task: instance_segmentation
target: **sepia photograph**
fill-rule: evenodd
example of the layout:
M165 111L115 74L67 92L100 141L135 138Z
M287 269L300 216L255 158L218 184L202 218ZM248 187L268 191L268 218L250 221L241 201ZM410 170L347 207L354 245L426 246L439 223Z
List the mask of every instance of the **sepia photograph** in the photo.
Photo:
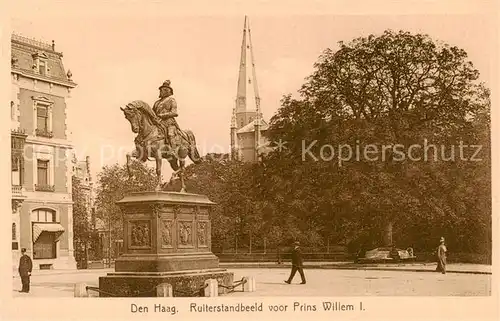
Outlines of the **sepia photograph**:
M492 90L496 89L497 34L494 17L483 14L347 14L331 12L311 14L268 14L253 11L222 14L169 14L168 3L152 2L154 10L109 13L121 3L82 7L65 5L65 10L57 11L61 1L33 2L33 10L26 10L29 2L12 5L9 28L3 30L10 73L8 87L10 155L2 157L9 169L11 209L11 252L9 300L29 305L31 299L103 301L115 298L126 300L126 312L132 316L142 314L212 316L218 313L276 312L281 318L294 311L303 313L365 311L366 302L348 298L411 298L475 297L489 300L495 292L493 278L492 127ZM181 299L186 308L175 305Z

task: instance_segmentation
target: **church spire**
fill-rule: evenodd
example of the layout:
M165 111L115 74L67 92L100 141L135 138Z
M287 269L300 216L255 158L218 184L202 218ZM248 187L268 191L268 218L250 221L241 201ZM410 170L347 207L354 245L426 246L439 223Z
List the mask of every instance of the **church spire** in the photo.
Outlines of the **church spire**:
M251 122L256 115L256 113L260 113L260 100L255 70L255 64L252 45L250 25L248 17L245 16L241 49L238 84L237 90L236 105L237 121L238 121L237 126L239 128Z

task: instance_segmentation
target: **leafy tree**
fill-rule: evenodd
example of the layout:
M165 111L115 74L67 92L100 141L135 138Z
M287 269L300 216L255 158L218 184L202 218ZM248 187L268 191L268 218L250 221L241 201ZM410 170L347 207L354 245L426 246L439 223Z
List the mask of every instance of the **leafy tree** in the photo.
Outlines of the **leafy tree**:
M186 169L186 184L188 192L207 195L217 205L213 208L211 217L212 227L212 242L214 250L229 249L233 248L238 241L238 248L250 247L250 244L262 246L265 236L261 234L262 216L256 196L256 190L254 184L255 165L231 160L227 154L209 154L204 157L202 163L189 165ZM167 186L166 190L173 190L179 187L174 184Z
M123 238L123 227L122 212L115 203L121 199L127 194L132 192L149 191L154 190L156 186L156 175L153 168L148 167L139 161L132 160L130 167L131 176L129 177L126 165L120 165L116 164L109 166L105 166L98 175L95 206L96 208L96 216L103 220L108 227L111 222L111 238L114 240Z
M79 263L83 260L87 260L87 253L92 237L91 233L92 229L90 220L89 211L86 204L86 196L83 191L81 180L74 176L72 178L72 189L73 211L73 230L74 238L73 238L75 253L75 258Z
M467 221L478 221L478 236L488 231L490 197L488 148L482 149L484 161L477 163L458 160L448 162L443 160L415 162L397 160L395 153L390 151L381 159L371 161L364 158L338 163L338 149L333 156L320 148L326 144L337 146L359 146L361 151L369 144L386 145L401 144L407 148L413 144L429 143L450 148L459 144L488 146L489 93L478 80L479 73L467 59L466 51L456 47L437 43L425 35L386 31L382 35L357 38L348 43L341 42L337 51L327 49L315 65L315 70L302 87L300 100L285 96L278 112L271 120L270 141L286 140L288 149L270 156L267 161L268 170L271 174L268 191L276 194L288 214L302 221L306 219L319 232L339 240L343 239L375 244L373 229L385 231L380 235L386 245L391 245L393 232L397 234L396 239L429 247L430 243L418 242L418 236L423 236L433 244L440 235L452 235L450 242L459 247L465 247L472 234L465 231ZM324 162L304 153L304 147L312 142L317 142L310 149L312 155L331 157L333 161ZM433 149L425 152L421 150L416 155L433 159ZM484 182L481 189L474 189L478 179ZM458 225L462 227L462 236L456 235Z

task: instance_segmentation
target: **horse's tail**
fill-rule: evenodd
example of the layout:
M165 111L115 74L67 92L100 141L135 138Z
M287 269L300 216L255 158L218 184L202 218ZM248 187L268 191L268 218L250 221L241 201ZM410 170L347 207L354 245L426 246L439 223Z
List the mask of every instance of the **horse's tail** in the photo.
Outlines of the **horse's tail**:
M202 160L197 148L196 144L196 140L194 135L192 131L190 130L186 130L185 132L188 140L189 146L188 151L188 155L191 160L194 164L200 164Z

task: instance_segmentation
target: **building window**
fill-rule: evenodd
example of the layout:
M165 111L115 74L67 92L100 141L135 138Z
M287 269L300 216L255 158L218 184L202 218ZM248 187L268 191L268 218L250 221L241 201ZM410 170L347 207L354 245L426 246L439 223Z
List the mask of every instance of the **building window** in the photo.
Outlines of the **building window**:
M43 229L38 235L34 236L35 241L33 244L33 259L49 259L56 258L56 247L58 239L58 234L50 230ZM41 225L45 226L46 223L56 223L57 219L55 210L45 209L38 209L31 212L31 219L32 223L43 223ZM35 226L34 229L35 232Z
M20 172L21 174L20 167L21 167L19 158L14 156L12 157L11 166L11 177L12 185L17 186L18 186L22 185L21 176Z
M31 220L32 222L51 223L55 223L56 221L56 215L55 211L48 209L40 209L38 210L34 210L31 214Z
M45 106L38 105L36 109L37 122L36 129L36 135L39 136L51 138L53 137L52 131L50 130L49 121L49 113L48 108L49 107Z
M37 183L35 186L35 190L38 191L49 192L53 192L56 190L55 189L54 185L51 185L49 179L49 161L47 160L39 160L41 159L37 160Z
M15 104L12 100L10 103L10 104L11 120L15 120Z
M40 185L48 185L48 167L49 161L47 160L37 160L37 184Z
M52 109L53 101L45 97L42 96L32 97L34 101L34 111L33 118L35 134L37 136L45 137L49 138L53 137L52 128Z
M16 223L12 223L12 241L16 241L17 239Z
M46 62L47 61L40 59L38 63L38 68L39 74L43 75L47 75L46 74L47 69Z
M44 232L39 236L37 240L33 245L33 259L51 259L56 258L56 249L55 234L53 233Z
M37 52L32 55L33 59L33 65L32 67L34 71L42 75L46 75L48 68L47 69L47 64L48 56L43 52Z
M39 106L41 105L37 106L37 129L43 131L47 132L49 128L48 127L48 110L47 106Z
M50 130L49 121L49 107L47 106L41 105L37 105L36 110L36 135L39 136L51 138L52 136L52 131Z

